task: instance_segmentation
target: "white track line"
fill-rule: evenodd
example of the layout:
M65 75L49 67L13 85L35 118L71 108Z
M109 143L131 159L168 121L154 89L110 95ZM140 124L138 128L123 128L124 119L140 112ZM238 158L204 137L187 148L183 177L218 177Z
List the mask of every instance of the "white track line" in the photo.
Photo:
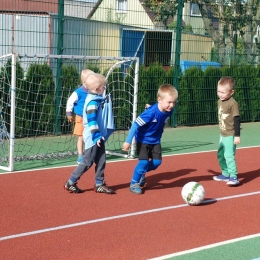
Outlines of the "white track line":
M216 247L241 241L253 238L260 237L260 233L256 234L255 234L242 237L234 239L228 240L221 242L212 244L205 246L200 247L192 249L179 252L162 256L150 259L151 260L165 260L172 257L179 256L183 255L200 251ZM260 258L255 258L257 259L251 259L254 260L260 259Z
M27 236L43 233L70 228L101 222L117 219L147 214L166 210L170 210L184 207L189 206L186 204L179 204L181 205L168 206L170 207L157 208L149 210L142 211L125 214L108 217L91 220L65 225L55 227L28 232L17 234L6 236L0 237L0 241L22 237ZM208 200L204 200L202 203L204 204L212 202L237 198L249 196L256 195L260 194L260 190L256 192L247 193L241 194L213 199Z

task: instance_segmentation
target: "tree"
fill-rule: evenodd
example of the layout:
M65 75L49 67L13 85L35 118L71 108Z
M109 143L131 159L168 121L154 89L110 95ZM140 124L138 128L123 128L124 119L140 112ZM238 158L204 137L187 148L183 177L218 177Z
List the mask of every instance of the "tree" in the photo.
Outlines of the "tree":
M178 1L174 0L162 0L164 1L156 0L144 0L144 5L147 7L154 13L155 17L155 21L160 22L162 22L166 27L168 19L175 16L177 12Z
M233 48L235 55L237 50L238 38L239 36L243 39L244 49L247 50L247 54L250 55L253 50L253 36L255 31L258 24L257 13L258 15L259 10L258 6L260 2L259 0L244 0L240 1L236 0L228 0L230 1L221 0L214 2L207 1L203 1L199 0L197 2L199 6L203 21L204 21L205 28L213 40L220 52L225 49L225 45ZM219 22L219 30L214 30L212 22L212 16L217 18Z
M188 24L184 26L183 27L182 31L184 32L188 32L192 33L193 31L192 26L189 24ZM177 26L177 21L174 21L166 27L171 30L176 30Z
M218 0L214 1L204 0L194 0L193 3L197 3L204 23L204 27L208 35L212 37L216 48L219 52L220 55L225 52L226 48L231 46L236 52L238 40L237 42L238 37L242 37L244 46L247 51L247 55L251 55L253 51L253 39L257 26L260 25L260 7L259 9L260 0ZM146 7L150 8L152 12L154 12L156 20L162 22L166 25L169 18L175 16L177 11L178 2L186 3L190 1L184 0L180 1L176 0L170 0L166 1L162 0L145 0L144 3ZM218 28L214 27L213 19L217 19L219 24Z

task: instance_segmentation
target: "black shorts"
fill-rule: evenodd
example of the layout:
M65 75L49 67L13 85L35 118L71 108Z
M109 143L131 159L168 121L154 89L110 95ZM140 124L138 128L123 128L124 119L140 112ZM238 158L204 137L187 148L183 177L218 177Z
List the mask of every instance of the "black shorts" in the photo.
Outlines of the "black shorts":
M149 144L141 143L137 142L136 147L137 147L137 151L138 159L156 159L160 160L162 159L162 155L161 144Z

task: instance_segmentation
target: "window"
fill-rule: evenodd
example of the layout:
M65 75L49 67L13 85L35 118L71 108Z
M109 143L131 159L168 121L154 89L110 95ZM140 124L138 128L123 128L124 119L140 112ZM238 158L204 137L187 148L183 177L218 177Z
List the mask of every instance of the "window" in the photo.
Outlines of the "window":
M198 4L196 4L192 3L191 6L191 11L190 15L193 16L201 16L201 15Z
M117 12L127 12L127 0L117 0Z

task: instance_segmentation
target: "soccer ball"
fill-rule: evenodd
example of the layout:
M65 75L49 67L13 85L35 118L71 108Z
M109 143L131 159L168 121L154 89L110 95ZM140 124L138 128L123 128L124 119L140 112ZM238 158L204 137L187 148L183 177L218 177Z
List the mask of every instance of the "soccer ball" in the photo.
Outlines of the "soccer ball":
M197 182L189 182L183 186L181 193L181 195L185 202L189 205L198 205L204 200L205 196L205 190L203 186L199 183Z

